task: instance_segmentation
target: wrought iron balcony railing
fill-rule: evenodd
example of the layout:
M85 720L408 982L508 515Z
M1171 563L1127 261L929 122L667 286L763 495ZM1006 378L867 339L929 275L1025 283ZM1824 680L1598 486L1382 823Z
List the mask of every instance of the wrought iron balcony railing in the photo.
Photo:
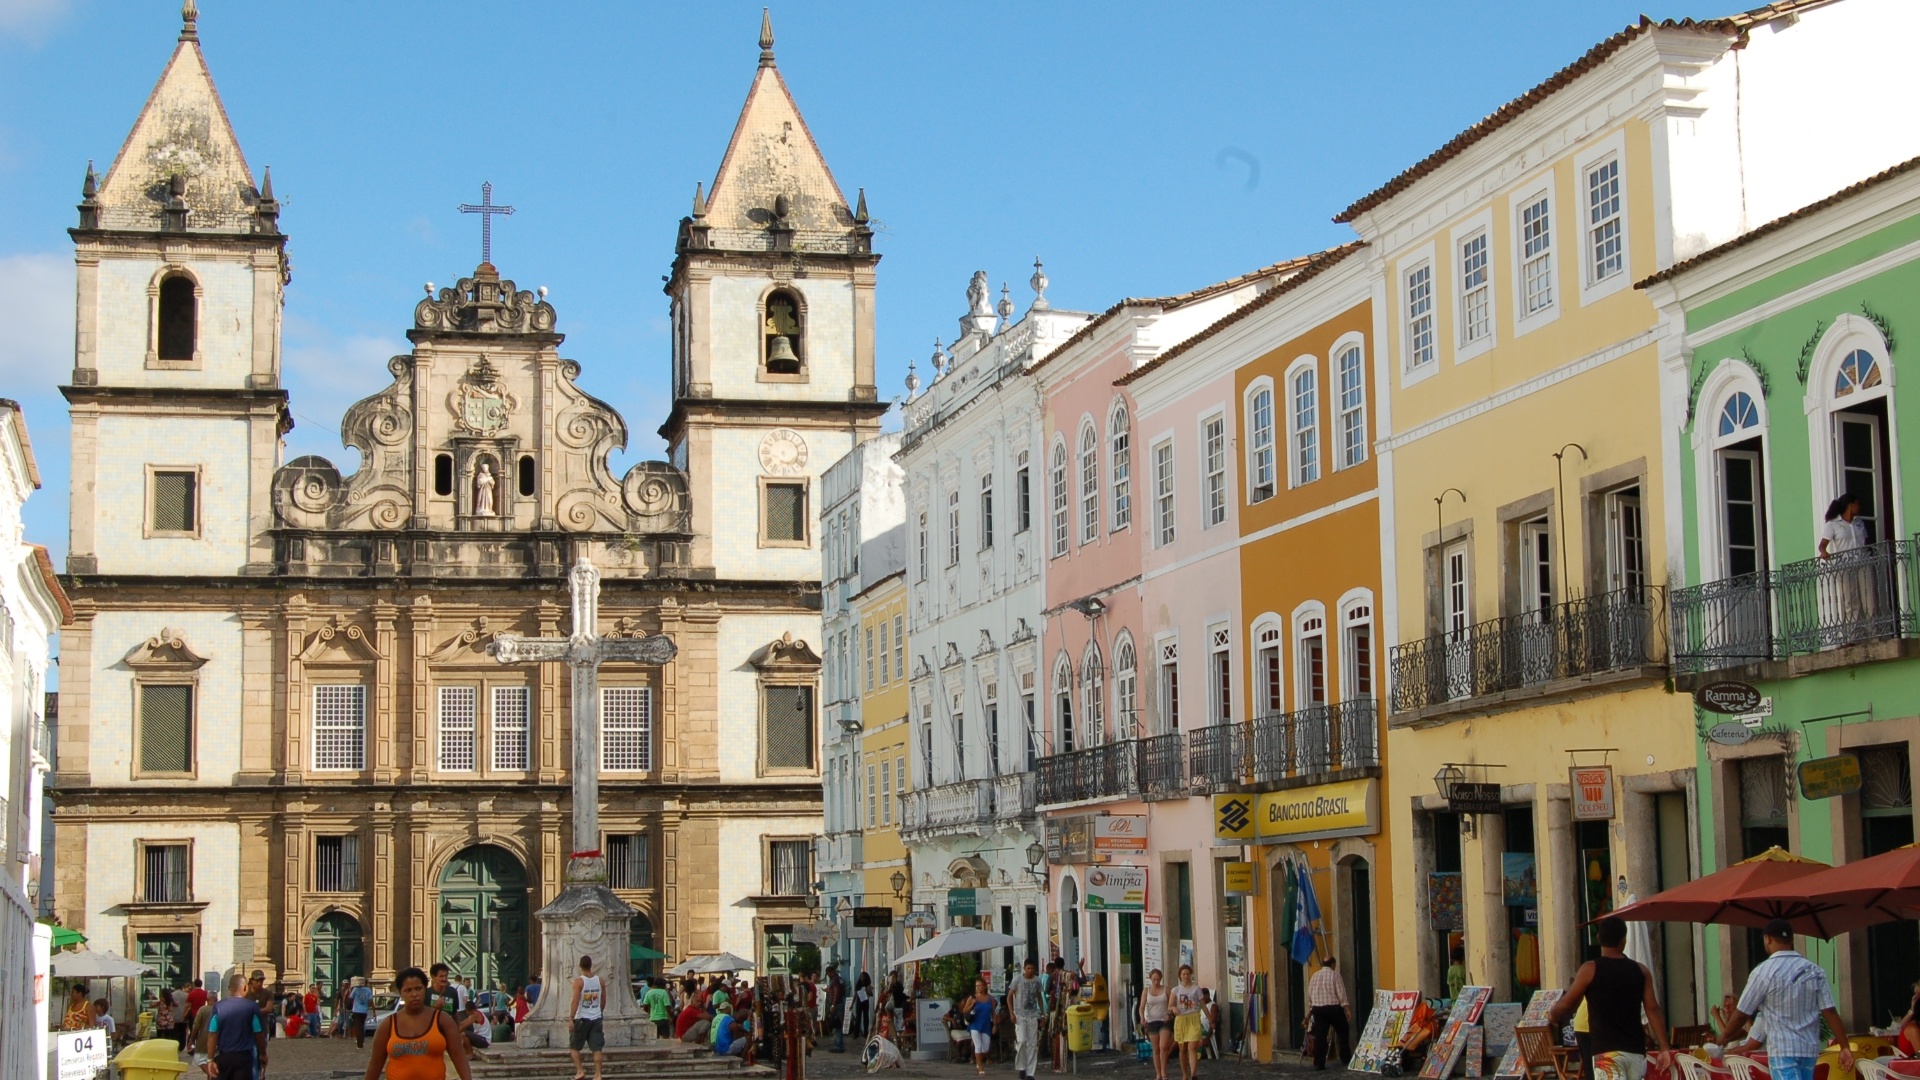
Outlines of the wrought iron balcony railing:
M1127 740L1040 758L1038 774L1038 801L1044 805L1055 805L1104 798L1133 798L1141 794L1140 775L1141 752L1139 740Z
M1211 794L1245 782L1250 772L1251 762L1248 758L1249 726L1242 723L1209 724L1187 732L1191 792L1195 794Z
M1916 556L1920 549L1914 541L1886 541L1823 559L1818 558L1674 590L1670 608L1675 670L1686 673L1698 673L1816 653L1848 645L1916 636L1920 600Z
M1188 796L1183 738L1177 733L1146 737L1138 740L1140 760L1139 771L1142 795L1149 799L1164 799L1183 798Z
M1580 598L1537 612L1488 620L1459 631L1443 633L1395 647L1392 654L1392 712L1401 713L1574 678L1659 663L1659 646L1655 640L1657 589L1632 587Z
M1378 701L1368 696L1325 706L1257 717L1251 724L1251 782L1259 785L1316 782L1338 772L1379 767Z

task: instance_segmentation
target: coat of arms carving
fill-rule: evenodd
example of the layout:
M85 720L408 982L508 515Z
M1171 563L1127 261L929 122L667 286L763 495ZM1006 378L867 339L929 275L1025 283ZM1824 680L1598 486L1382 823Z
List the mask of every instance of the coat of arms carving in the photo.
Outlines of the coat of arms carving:
M493 435L505 427L510 416L520 405L519 399L500 386L499 372L483 354L459 382L449 402L457 430L484 436Z

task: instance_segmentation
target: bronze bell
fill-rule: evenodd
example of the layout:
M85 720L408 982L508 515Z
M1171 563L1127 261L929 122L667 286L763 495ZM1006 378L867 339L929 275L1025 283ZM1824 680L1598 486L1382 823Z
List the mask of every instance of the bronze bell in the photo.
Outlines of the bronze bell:
M769 372L796 374L800 371L800 360L794 352L787 335L777 335L772 338L768 351L766 367Z

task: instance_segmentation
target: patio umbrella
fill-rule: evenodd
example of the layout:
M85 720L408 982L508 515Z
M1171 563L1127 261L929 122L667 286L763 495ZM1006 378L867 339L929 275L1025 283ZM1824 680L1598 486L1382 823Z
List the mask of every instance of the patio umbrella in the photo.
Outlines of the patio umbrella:
M1824 938L1878 924L1916 918L1916 908L1920 908L1920 845L1909 845L1859 861L1840 865L1748 894L1756 901L1803 905L1807 926L1796 925L1796 931Z
M1773 918L1794 920L1796 932L1815 933L1803 898L1759 900L1751 894L1796 881L1831 868L1826 864L1791 854L1776 846L1761 854L1695 880L1606 913L1628 921L1708 923L1760 928Z
M694 957L687 962L688 973L699 974L722 974L745 970L755 970L755 962L728 952L721 953Z
M85 944L88 939L83 933L69 927L57 926L53 928L51 947L56 950L61 950L73 945Z
M693 960L687 960L665 969L663 975L674 977L682 977L694 973L692 968Z
M969 954L1022 944L1022 939L999 933L975 928L955 928L932 938L894 960L891 966L895 967L945 956Z
M110 950L80 950L56 955L52 959L52 974L63 978L78 979L109 978L133 978L154 971L152 967L128 959Z

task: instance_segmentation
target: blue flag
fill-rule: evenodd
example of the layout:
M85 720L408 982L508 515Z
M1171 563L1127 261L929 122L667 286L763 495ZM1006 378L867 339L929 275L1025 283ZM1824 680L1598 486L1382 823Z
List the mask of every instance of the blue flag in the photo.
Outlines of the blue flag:
M1315 943L1312 924L1322 916L1313 887L1309 868L1303 863L1299 868L1298 897L1296 902L1297 916L1290 952L1295 962L1304 964L1315 952Z

